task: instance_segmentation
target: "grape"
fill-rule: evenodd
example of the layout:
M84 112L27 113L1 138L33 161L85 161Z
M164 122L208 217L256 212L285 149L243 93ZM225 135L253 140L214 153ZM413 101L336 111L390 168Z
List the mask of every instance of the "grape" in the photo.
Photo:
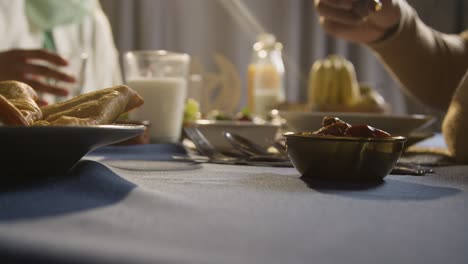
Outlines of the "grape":
M200 107L199 102L191 98L189 98L186 103L184 113L184 123L187 122L193 122L197 120L199 118L200 114Z

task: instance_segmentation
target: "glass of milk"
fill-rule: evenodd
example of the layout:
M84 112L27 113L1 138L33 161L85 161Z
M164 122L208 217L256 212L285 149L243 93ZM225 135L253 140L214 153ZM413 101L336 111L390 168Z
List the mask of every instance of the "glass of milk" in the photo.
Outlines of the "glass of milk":
M162 50L141 50L139 51L130 51L125 53L123 62L126 84L140 94L145 101L143 105L129 113L129 118L133 120L148 120L151 124L149 131L150 141L153 143L177 143L180 139L182 127L184 106L187 92L187 82L189 67L190 56L188 54L178 53Z

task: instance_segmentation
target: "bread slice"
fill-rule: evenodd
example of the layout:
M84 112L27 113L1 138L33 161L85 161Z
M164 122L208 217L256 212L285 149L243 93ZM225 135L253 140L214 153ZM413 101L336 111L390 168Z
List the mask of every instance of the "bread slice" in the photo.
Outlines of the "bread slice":
M51 125L60 126L64 125L77 126L87 126L109 124L113 122L121 115L143 104L144 100L133 90L127 86L122 85L112 87L95 91L77 96L69 100L42 108L43 119L34 123L34 125Z
M28 85L24 83L16 81L0 81L0 119L4 125L29 126L31 125L36 121L42 118L42 114L41 110L35 101L37 98L37 93Z

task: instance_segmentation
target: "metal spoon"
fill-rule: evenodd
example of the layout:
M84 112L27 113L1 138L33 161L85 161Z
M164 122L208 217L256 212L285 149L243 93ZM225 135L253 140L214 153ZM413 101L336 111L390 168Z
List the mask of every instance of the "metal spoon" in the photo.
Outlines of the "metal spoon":
M204 136L196 127L184 127L184 131L187 136L195 145L198 151L203 155L207 157L212 161L216 161L217 163L234 164L239 162L239 158L227 156L222 153L216 149L211 144Z
M397 175L408 175L419 176L423 176L429 173L434 173L434 170L431 168L414 164L404 163L397 162L390 173L390 174Z
M272 145L279 153L281 155L285 157L287 157L288 156L287 151L287 149L285 145L281 142L277 140L269 139L267 139L268 143Z
M260 155L264 156L266 155L270 155L267 151L266 149L255 143L237 134L225 131L224 130L223 134L226 140L232 144L239 151L247 156L251 156Z
M290 161L287 157L280 155L275 155L268 152L267 149L248 139L235 133L224 131L223 134L227 141L243 154L248 157L248 160L253 161L275 162L276 161Z

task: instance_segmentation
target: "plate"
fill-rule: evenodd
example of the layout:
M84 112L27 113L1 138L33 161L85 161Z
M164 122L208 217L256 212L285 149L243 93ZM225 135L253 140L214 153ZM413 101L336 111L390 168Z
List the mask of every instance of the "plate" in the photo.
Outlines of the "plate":
M361 113L324 112L310 112L288 111L281 111L277 114L285 120L286 130L294 132L300 132L315 131L321 127L321 122L324 116L335 116L352 125L362 124L366 124L388 132L394 136L407 136L414 132L422 129L432 124L435 120L434 116L422 115L387 115L383 114Z
M8 126L0 126L0 138L2 162L1 182L10 181L15 182L51 176L65 175L85 154L99 147L131 138L144 132L145 126L117 125L100 125L98 126L79 127L71 126L18 127Z
M275 139L281 125L268 122L265 122L231 121L199 120L195 124L199 129L200 131L215 148L224 152L237 152L229 142L224 137L223 132L226 131L234 133L250 139L264 147L268 147L270 144L270 140Z

